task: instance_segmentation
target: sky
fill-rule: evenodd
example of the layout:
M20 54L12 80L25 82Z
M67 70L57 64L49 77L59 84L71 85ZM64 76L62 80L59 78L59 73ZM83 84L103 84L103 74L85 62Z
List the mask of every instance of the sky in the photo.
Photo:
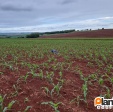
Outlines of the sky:
M44 32L55 31L72 29L79 30L92 29L109 28L113 28L113 0L0 0L0 32Z

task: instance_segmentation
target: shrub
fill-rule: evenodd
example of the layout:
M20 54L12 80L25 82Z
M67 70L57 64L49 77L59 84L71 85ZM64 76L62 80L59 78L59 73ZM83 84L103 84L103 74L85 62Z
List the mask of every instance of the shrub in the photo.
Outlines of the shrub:
M26 38L38 38L39 37L39 33L32 33L28 35L27 34Z

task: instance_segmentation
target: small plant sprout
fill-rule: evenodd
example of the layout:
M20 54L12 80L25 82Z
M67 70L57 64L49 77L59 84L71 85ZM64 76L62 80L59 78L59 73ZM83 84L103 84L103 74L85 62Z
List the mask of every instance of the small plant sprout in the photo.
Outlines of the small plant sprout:
M17 96L18 94L18 87L15 85L13 85L13 87L15 91L16 92L12 93L12 96Z
M3 75L3 72L0 72L0 75Z
M56 85L54 85L54 87L51 92L52 94L55 90L57 93L58 96L60 91L62 87L59 83Z
M33 71L35 70L30 69L32 70L26 74L31 74L33 78L37 77L39 75Z
M9 106L5 107L3 106L4 100L6 96L5 94L3 98L1 94L0 96L0 112L8 112L6 111L11 110L12 107L16 101L12 101L7 105Z
M50 74L47 70L46 72L46 79L51 83L53 83L54 72L50 72Z
M107 74L105 74L106 78L107 76L109 80L112 85L113 88L113 77L111 77Z
M84 98L85 103L87 101L86 97L87 99L87 94L88 90L87 83L83 84L82 87Z
M21 76L21 78L23 78L26 83L27 81L27 79L29 76L28 72L25 76Z
M54 112L60 112L58 109L59 105L63 103L59 102L57 103L54 103L51 101L49 102L43 102L40 104L49 105L56 111Z
M27 106L25 110L24 111L24 112L28 112L29 109L33 107L31 106Z
M16 101L11 101L6 108L8 109L6 110L10 110Z
M24 99L24 103L27 103L29 100L27 97Z
M80 79L83 80L84 77L82 71L80 70L78 71L80 75Z
M109 98L107 99L111 98L110 90L106 85L105 87L107 92L104 96L106 97L104 98Z
M41 79L45 78L44 77L43 72L41 69L39 74L38 72L38 77Z
M104 82L104 81L101 77L99 80L99 85L102 86Z
M60 79L62 79L63 75L61 71L59 73Z
M89 79L96 80L97 78L97 74L93 73L94 74L89 75Z
M73 103L74 102L78 103L77 104L78 107L80 102L80 101L84 99L80 99L80 96L77 96L77 98L72 99L69 104Z
M48 87L42 87L46 92L46 93L48 97L50 93L52 97L52 95L51 92Z
M5 109L2 108L4 108L3 103L6 96L5 94L4 97L1 95L0 96L0 112L1 112Z
M62 86L64 83L64 79L56 79L59 81L59 85Z

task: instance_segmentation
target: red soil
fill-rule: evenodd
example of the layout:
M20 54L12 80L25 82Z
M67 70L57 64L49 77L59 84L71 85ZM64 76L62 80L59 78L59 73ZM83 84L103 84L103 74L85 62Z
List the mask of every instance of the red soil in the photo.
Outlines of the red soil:
M87 31L78 31L70 33L60 34L58 34L46 35L39 37L42 38L70 38L68 37L75 38L79 38L77 37L81 38L85 37L86 38L91 38L92 37L97 38L101 37L99 38L103 37L101 38L111 37L112 39L113 35L113 29L103 29L105 30L101 30Z
M50 90L54 87L45 79L41 79L37 77L38 78L33 78L32 75L29 76L26 83L22 80L23 79L18 80L19 77L24 75L30 70L26 67L22 67L22 66L18 64L17 67L18 67L18 71L9 69L8 67L4 69L1 65L0 70L0 72L3 72L4 74L5 75L0 75L0 94L4 95L7 94L7 95L4 102L4 107L7 106L10 101L15 100L17 101L10 112L16 112L20 111L23 112L27 106L32 106L32 108L27 112L54 112L54 110L50 106L40 104L43 102L52 101L58 103L56 102L61 102L63 103L59 105L59 108L60 112L110 112L110 109L109 111L101 110L97 110L94 106L93 102L94 98L100 95L101 87L99 86L97 81L93 81L92 83L94 83L92 85L88 85L88 92L87 101L87 105L82 101L81 100L79 106L77 106L76 102L70 103L70 101L80 95L82 95L79 97L83 98L83 92L81 89L84 82L80 79L80 75L74 71L73 71L76 66L77 66L82 70L84 75L87 76L90 74L95 72L96 70L96 66L92 68L88 67L87 65L87 61L79 60L72 59L72 66L71 68L67 70L65 69L62 71L63 75L63 80L64 78L65 82L60 92L60 94L58 97L55 92L51 98L51 96L46 94L46 93L42 87L48 87ZM59 75L57 74L61 71L59 70L57 70L55 71L51 68L47 69L42 67L42 70L45 72L46 71L51 72L49 71L54 71L55 74L54 78L53 79L55 84L59 83L58 82ZM55 57L57 60L57 62L65 62L65 60L61 57L55 56ZM48 60L44 59L43 61L41 60L40 62L36 61L33 61L34 63L39 65ZM13 87L14 84L18 89L18 93L17 95L13 94L15 93L15 89ZM37 67L37 72L38 74L39 70ZM25 98L28 98L28 101L25 100ZM32 62L32 60L30 60L31 64L33 64ZM112 96L113 95L113 91L111 91ZM8 61L10 58L11 57L8 57ZM54 63L50 63L48 64L52 64Z

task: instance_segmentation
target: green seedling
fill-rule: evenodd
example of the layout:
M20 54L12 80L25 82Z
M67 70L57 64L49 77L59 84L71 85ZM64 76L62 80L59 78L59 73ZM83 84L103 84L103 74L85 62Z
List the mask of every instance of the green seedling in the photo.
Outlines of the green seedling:
M88 90L87 83L86 83L82 85L82 87L84 98L85 103L87 100L87 94Z
M16 101L12 101L8 104L7 108L8 110L12 108L12 107Z
M62 87L59 83L56 85L53 84L54 86L52 90L48 90L50 89L46 87L41 87L44 89L45 89L47 96L50 94L52 98L53 97L53 93L56 92L58 96L60 91Z
M110 90L106 85L105 87L107 91L108 92L104 95L105 97L105 98L109 99L111 97Z
M61 71L59 73L60 79L62 79L63 75Z
M31 106L27 106L25 110L23 111L26 112L31 108L33 107Z
M97 74L93 74L89 75L89 78L95 80L97 79Z
M46 79L51 83L53 83L54 72L50 72L50 74L47 70L46 72Z
M38 72L38 77L41 79L45 78L44 77L42 69L39 74Z
M13 85L13 87L15 91L16 92L12 93L12 96L17 96L18 94L18 87L15 86L17 85Z
M26 74L31 74L33 78L38 77L38 74L36 73L32 70Z
M51 92L52 95L55 90L58 96L60 91L62 87L59 83L56 85L54 85L54 87Z
M54 112L60 112L58 109L59 105L63 103L59 102L60 103L54 103L51 101L49 102L43 102L40 104L49 105L56 111Z
M107 76L109 80L112 85L113 88L113 77L111 77L107 74L104 75Z
M0 75L3 75L3 72L0 72Z
M83 80L84 78L83 74L81 70L78 71L80 75L80 79Z
M80 99L80 96L77 96L77 98L72 99L69 104L70 104L74 102L78 103L77 104L78 107L79 105L81 100L82 101L84 99Z
M51 91L48 89L50 88L44 87L41 88L45 89L47 96L49 96L49 93L52 97Z
M94 66L93 63L89 62L88 62L87 66L89 67L93 67Z
M104 81L101 77L99 80L99 85L102 86L104 82Z
M4 108L3 103L6 96L5 94L3 98L1 94L0 96L0 112L1 112L5 109L2 108Z
M3 98L1 94L0 96L0 112L8 112L6 111L11 110L12 107L16 101L12 101L7 105L9 106L5 107L3 106L4 100L6 96L5 94Z
M56 79L60 82L58 82L61 87L64 83L64 79Z
M28 72L25 76L21 76L21 78L23 78L26 83L27 81L27 79L29 76Z
M24 99L24 103L27 103L29 100L27 97Z

